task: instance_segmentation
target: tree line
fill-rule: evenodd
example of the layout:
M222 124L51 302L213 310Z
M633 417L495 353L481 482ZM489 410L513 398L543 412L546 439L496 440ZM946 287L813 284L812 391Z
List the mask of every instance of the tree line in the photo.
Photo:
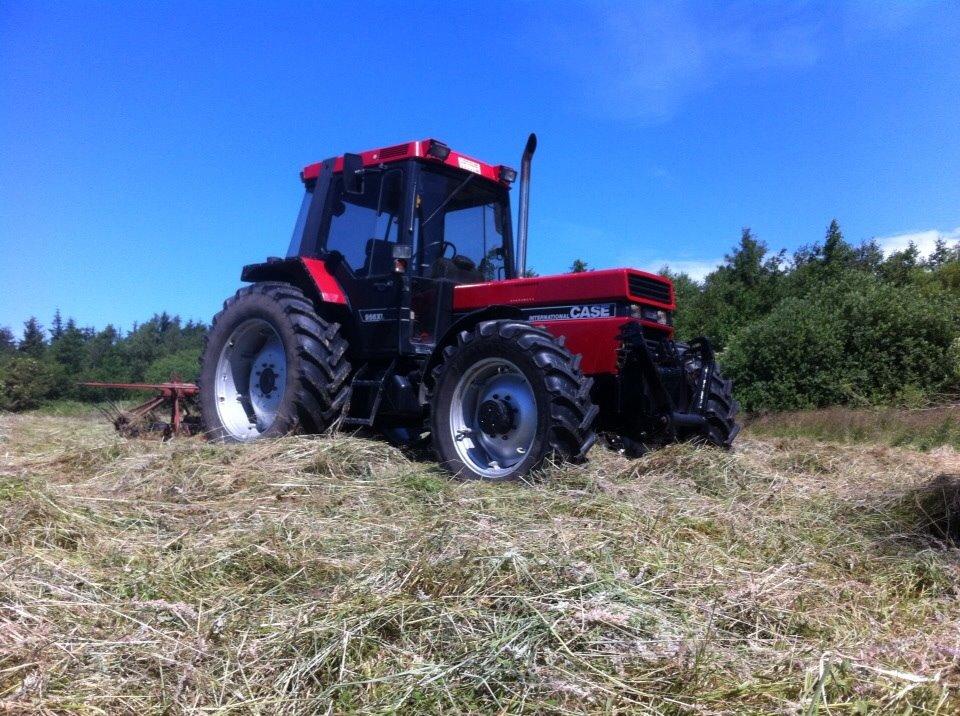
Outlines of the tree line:
M207 328L203 323L183 320L165 313L159 313L125 333L111 324L100 330L80 326L70 317L64 321L58 309L47 329L33 316L25 322L22 338L18 341L9 327L0 327L0 410L21 410L33 408L47 401L58 399L101 400L119 396L116 392L81 387L77 383L88 381L111 382L163 382L175 377L190 381L197 379L198 360Z
M838 221L832 220L822 241L802 246L790 255L784 250L774 252L748 228L742 229L740 240L717 268L700 281L664 266L660 271L674 282L677 307L673 318L677 338L682 341L703 335L711 339L724 370L735 382L734 393L746 409L754 411L807 409L832 405L921 405L955 397L960 387L960 242L951 245L941 238L929 256L923 256L915 244L886 255L874 239L855 246L845 240ZM568 269L569 274L592 270L578 257Z
M726 374L735 381L735 394L746 409L755 411L803 409L830 405L923 404L954 395L960 388L960 245L938 241L932 254L923 257L915 245L886 255L874 240L854 246L845 240L837 220L831 222L822 241L806 245L789 255L785 250L774 252L747 227L736 245L717 268L700 281L664 266L662 272L674 281L677 306L673 321L680 341L704 334L714 342ZM161 312L126 333L110 325L101 330L79 327L73 319L63 320L58 310L47 329L35 317L26 321L20 341L9 328L0 328L0 409L24 410L53 399L99 400L117 395L76 385L82 381L127 382L161 382L174 377L195 381L206 325ZM590 271L587 262L577 258L570 267L570 272Z

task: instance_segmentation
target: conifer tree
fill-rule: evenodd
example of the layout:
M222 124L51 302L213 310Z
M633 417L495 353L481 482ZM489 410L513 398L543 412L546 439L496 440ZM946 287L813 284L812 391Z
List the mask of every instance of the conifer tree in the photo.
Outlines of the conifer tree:
M19 351L28 355L35 357L41 357L45 350L46 344L43 329L35 317L30 317L24 324L24 331L23 336L18 346Z
M5 326L0 326L0 355L9 354L15 351L17 345L15 337L11 329Z
M63 323L60 310L61 309L57 308L52 322L52 327L50 330L51 338L51 342L54 342L61 338L63 334Z

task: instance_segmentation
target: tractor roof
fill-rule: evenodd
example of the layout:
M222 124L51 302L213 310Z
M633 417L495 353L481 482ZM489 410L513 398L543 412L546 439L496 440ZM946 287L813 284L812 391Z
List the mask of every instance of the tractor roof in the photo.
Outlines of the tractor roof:
M441 141L433 139L426 139L360 152L364 167L417 158L444 164L460 170L470 171L492 181L508 186L512 180L516 173L511 169L502 165L491 165L467 156L451 149ZM306 166L300 173L303 182L316 179L322 170L323 163L318 162ZM343 171L343 154L334 158L334 172Z

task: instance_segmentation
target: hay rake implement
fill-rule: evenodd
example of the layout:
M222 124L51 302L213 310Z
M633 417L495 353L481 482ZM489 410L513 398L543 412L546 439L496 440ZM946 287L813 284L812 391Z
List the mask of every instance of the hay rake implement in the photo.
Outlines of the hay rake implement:
M155 395L148 400L132 408L124 410L115 405L103 411L113 424L118 433L130 437L136 437L149 433L159 434L164 440L177 436L187 436L196 434L201 431L200 417L195 400L199 393L199 387L195 384L176 381L161 383L133 383L87 382L80 383L83 387L137 391L154 391ZM159 419L158 414L169 413L169 422Z

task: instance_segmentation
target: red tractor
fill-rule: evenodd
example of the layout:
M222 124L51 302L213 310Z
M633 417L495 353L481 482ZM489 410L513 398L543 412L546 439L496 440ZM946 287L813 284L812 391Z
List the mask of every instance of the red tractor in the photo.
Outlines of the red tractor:
M514 249L508 193L517 171L475 160L431 139L341 156L307 166L301 173L305 193L287 256L243 267L242 287L215 318L202 359L201 402L205 430L216 440L243 442L300 431L319 432L338 426L366 426L406 445L430 441L440 463L456 475L493 480L515 478L539 467L547 457L581 461L600 432L613 447L632 455L671 441L690 440L728 448L739 430L730 382L721 377L707 339L683 343L673 341L674 286L664 277L628 268L529 278L525 268L530 165L537 139L531 134L521 162L518 238Z

